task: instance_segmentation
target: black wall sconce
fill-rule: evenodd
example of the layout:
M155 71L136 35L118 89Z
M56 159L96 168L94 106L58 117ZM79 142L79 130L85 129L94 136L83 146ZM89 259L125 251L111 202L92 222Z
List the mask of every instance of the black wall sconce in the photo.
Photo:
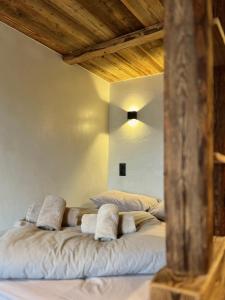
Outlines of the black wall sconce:
M127 115L127 119L129 120L133 120L133 119L137 120L137 111L128 111Z

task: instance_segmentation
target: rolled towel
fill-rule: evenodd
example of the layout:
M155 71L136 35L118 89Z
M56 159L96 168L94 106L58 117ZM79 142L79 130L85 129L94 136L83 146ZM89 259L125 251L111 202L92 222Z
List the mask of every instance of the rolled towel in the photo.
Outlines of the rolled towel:
M134 218L132 215L124 213L123 215L119 215L119 219L118 230L119 234L125 234L132 233L136 231L136 227ZM81 232L89 234L95 234L97 219L97 214L85 214L82 216L81 225Z
M60 197L51 195L50 195L45 198L45 199L39 214L37 222L37 227L48 230L60 230L65 209L66 203L64 199Z
M132 233L136 231L136 227L134 217L132 215L128 214L124 214L119 216L119 225L118 230L120 234L125 234Z
M65 227L74 227L78 225L78 219L80 212L79 208L71 207L66 207L64 213L62 222L62 226Z
M97 214L97 209L93 208L74 207L66 207L63 217L62 226L65 227L74 227L81 224L81 219L84 214L93 214L93 213Z
M96 227L97 221L97 214L85 214L82 216L81 223L81 232L84 233L91 234L95 234Z
M119 216L119 211L117 206L113 204L106 204L101 206L98 212L97 217L96 227L95 234L95 240L107 241L111 240L115 240L117 237L118 230Z
M25 219L27 220L25 221L32 223L36 223L42 206L43 205L43 201L38 201L33 203L28 207L28 208Z

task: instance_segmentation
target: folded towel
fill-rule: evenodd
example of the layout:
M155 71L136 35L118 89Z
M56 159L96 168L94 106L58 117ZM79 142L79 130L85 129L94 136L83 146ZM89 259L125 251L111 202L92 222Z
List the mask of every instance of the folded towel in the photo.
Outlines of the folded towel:
M28 208L25 219L27 220L25 221L32 223L36 223L42 206L43 205L43 201L37 201L39 202L35 202L31 204Z
M136 227L134 217L131 215L124 213L123 215L119 215L118 233L121 234L125 234L132 233L136 231ZM81 225L81 232L89 234L95 234L97 219L97 214L85 214L82 216Z
M99 210L97 215L97 219L95 235L95 240L107 241L116 239L117 237L118 228L119 216L119 211L117 206L113 204L106 204L101 206Z
M45 199L39 214L37 222L37 227L48 230L60 230L65 209L66 203L64 199L60 197L51 195L50 195L45 198Z

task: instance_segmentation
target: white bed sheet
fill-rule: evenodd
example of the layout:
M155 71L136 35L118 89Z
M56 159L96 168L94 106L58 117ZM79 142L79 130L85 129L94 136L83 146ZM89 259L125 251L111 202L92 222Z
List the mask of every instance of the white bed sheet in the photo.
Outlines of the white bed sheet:
M25 280L27 281L21 280L4 280L0 281L0 300L150 300L150 284L152 276L148 275L140 276L130 276L108 277L91 278L83 280L78 279L74 280Z

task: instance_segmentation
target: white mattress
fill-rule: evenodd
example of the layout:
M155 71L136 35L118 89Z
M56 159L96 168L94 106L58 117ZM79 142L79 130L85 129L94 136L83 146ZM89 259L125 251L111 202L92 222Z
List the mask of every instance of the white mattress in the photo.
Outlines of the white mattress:
M0 300L150 300L150 284L152 276L144 275L146 276L131 276L109 277L90 278L85 280L75 279L77 280L64 280L60 281L54 280L41 280L14 281L6 280L0 281Z

